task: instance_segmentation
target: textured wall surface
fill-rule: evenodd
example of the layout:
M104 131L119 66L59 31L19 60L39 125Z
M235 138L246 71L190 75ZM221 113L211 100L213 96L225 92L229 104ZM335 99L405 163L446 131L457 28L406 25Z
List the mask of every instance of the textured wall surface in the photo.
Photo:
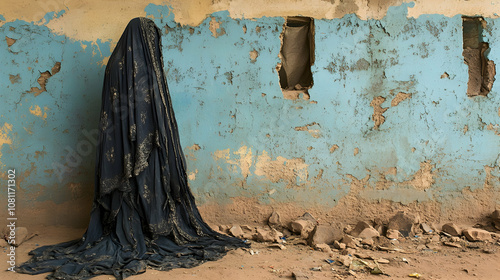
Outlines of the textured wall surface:
M281 91L276 67L279 62L280 37L285 19L275 14L248 19L237 13L238 7L236 2L225 11L214 12L200 22L186 16L190 9L175 1L170 6L153 4L140 6L136 16L145 15L153 19L164 32L163 40L165 67L188 165L191 188L205 212L224 220L223 212L239 215L264 204L274 208L291 209L315 209L319 215L359 216L362 209L366 216L375 216L386 210L407 208L422 212L427 219L478 217L491 212L500 200L500 85L496 82L487 97L467 97L468 70L462 55L462 16L456 13L428 14L426 0L418 4L394 2L396 6L349 10L330 16L320 15L315 18L315 62L312 67L314 86L309 90L310 98L285 99ZM15 168L17 172L19 210L26 221L45 222L85 225L93 193L95 142L105 64L127 20L122 25L103 30L119 30L112 36L95 32L86 40L71 30L64 34L64 22L69 22L76 10L65 7L46 13L40 21L13 18L14 11L0 17L0 42L2 102L0 106L0 171L5 181L7 168ZM486 27L483 40L490 45L488 59L500 63L499 21L485 12ZM498 4L489 2L475 8L473 15ZM223 209L228 205L237 205L228 212ZM364 17L354 14L364 10Z

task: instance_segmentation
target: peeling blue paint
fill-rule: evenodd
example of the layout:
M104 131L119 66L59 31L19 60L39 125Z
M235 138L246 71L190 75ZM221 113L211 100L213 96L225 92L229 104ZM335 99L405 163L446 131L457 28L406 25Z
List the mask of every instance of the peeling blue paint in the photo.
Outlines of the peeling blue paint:
M462 21L461 16L423 15L418 18L407 18L407 9L413 3L391 8L382 20L362 20L353 15L331 20L315 19L315 63L312 67L314 84L310 91L310 99L287 100L283 98L276 69L284 18L232 19L227 11L214 13L198 26L179 26L170 7L151 4L144 9L164 32L163 41L165 68L190 173L198 170L190 184L200 202L214 201L222 203L238 196L255 197L262 202L294 202L304 206L319 205L331 207L350 191L354 180L369 177L360 196L374 200L385 199L405 204L415 201L445 201L451 197L460 197L463 188L478 189L484 186L486 178L485 166L491 166L491 176L500 176L499 162L500 146L499 86L496 82L487 97L468 98L466 94L468 75L462 54ZM79 183L92 191L94 147L73 167L68 160L68 152L76 152L89 138L82 132L96 129L104 66L99 63L110 54L110 42L78 42L52 33L46 26L17 20L0 26L0 38L8 37L17 40L10 48L5 42L0 44L0 56L8 67L0 68L0 84L3 88L2 121L13 125L11 148L3 145L1 163L25 171L35 162L36 169L23 182L27 192L37 192L39 183L47 189L35 199L42 201L51 199L59 203L70 199L67 183ZM308 177L274 181L256 174L259 158L265 151L273 161L282 156L289 160L302 159L307 166ZM487 19L487 30L484 40L490 44L489 59L499 64L500 54L498 19ZM417 189L409 183L420 169L423 162L431 163L434 181L428 190ZM38 86L39 72L50 71L56 61L62 63L61 71L49 79L46 91L35 97L28 90ZM379 96L386 99L380 106L388 109L383 114L385 120L378 129L374 129L372 100ZM237 152L244 145L251 153L248 177L244 176ZM43 172L54 168L54 163L67 167L68 171L61 181L56 174ZM29 108L36 105L48 108L45 120L30 113ZM400 91L412 96L393 107L391 102ZM295 128L313 124L319 136ZM386 190L374 189L382 177L389 182ZM215 153L229 148L229 158L216 158ZM64 11L46 14L45 21L63 15ZM213 19L219 24L215 37L209 27ZM19 75L20 83L11 83L8 75ZM256 61L249 59L252 51L259 52ZM35 152L43 150L48 153L35 159ZM188 149L197 143L201 150ZM338 145L338 149L330 153L332 145ZM498 180L490 183L498 190Z

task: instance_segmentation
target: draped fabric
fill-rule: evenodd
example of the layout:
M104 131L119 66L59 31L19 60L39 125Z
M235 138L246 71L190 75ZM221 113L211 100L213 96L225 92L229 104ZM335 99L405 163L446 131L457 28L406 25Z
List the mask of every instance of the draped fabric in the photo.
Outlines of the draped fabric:
M246 246L242 240L223 235L214 231L202 220L187 182L185 160L179 141L178 131L163 67L161 47L161 32L151 19L135 18L127 26L108 62L103 87L99 139L97 151L94 199L89 226L81 238L59 244L44 246L31 251L32 259L16 268L17 272L32 274L51 272L46 279L87 279L100 274L110 274L119 279L144 272L148 268L163 270L191 267L206 261L219 259L231 248Z

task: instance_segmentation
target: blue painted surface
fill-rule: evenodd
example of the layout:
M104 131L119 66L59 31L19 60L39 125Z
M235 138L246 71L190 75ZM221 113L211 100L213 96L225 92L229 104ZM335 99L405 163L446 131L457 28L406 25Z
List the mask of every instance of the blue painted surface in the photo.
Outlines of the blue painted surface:
M487 97L468 98L466 94L468 75L462 54L462 21L460 16L425 15L415 19L406 17L408 4L390 8L383 20L360 20L354 14L331 20L315 19L315 63L312 67L314 85L310 91L311 100L287 100L283 98L275 68L279 61L280 37L284 18L232 19L227 12L216 12L196 27L178 25L169 7L150 4L145 10L164 31L163 42L165 67L190 174L196 172L190 184L199 202L228 202L231 197L256 197L262 202L293 202L305 207L317 205L332 207L349 192L353 178L361 179L369 175L364 196L375 200L386 198L395 202L430 201L444 202L450 197L460 197L462 188L478 189L485 185L485 166L492 166L491 175L500 177L499 164L499 86L497 81ZM36 167L22 182L27 193L36 193L36 201L52 199L59 203L70 199L68 183L92 186L95 147L89 152L81 153L82 163L68 166L68 148L77 151L88 139L82 132L96 129L104 67L99 62L109 55L109 42L76 42L50 32L47 27L16 20L0 26L0 38L8 37L18 40L9 49L3 40L0 49L0 56L7 67L0 68L0 84L3 88L2 121L12 125L12 145L1 146L3 168L15 167L22 171ZM274 161L279 157L286 158L285 164L300 158L307 166L307 178L296 176L292 182L285 180L272 181L255 173L264 152ZM490 45L489 59L500 63L500 32L497 19L487 19L486 40ZM423 162L431 163L435 181L427 190L418 190L408 183L420 169ZM51 69L55 62L62 62L61 71L49 79L47 90L36 97L26 92L37 85L38 73ZM378 129L374 129L372 99L384 96L385 120ZM236 152L243 147L250 151L248 175L240 163L241 155ZM46 120L31 114L29 108L36 105L48 108ZM395 106L390 103L399 91L413 95ZM389 182L387 190L374 190L382 175ZM313 123L318 135L294 129ZM56 174L55 167L66 165L66 175L60 180ZM211 20L220 24L215 37L209 28ZM10 83L9 74L21 76L18 83ZM228 158L215 156L229 148ZM252 62L249 52L258 51L258 57ZM43 156L34 159L35 151L46 151ZM497 180L490 182L496 190L500 187ZM332 145L340 146L335 152L329 153ZM202 149L189 149L197 143ZM450 77L440 78L445 71ZM60 16L61 12L47 16Z

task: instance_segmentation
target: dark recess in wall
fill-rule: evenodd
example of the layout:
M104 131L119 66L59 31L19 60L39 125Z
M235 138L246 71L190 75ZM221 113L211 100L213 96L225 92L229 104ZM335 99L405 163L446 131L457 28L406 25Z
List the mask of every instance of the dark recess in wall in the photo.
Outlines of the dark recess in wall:
M314 62L314 22L312 18L308 17L288 17L284 26L282 34L281 58L282 62L279 68L279 73L280 85L283 90L294 90L306 92L313 84L311 66Z
M493 61L487 59L487 55L489 51L489 45L487 42L483 42L483 35L482 37L483 28L486 27L486 21L481 17L472 17L462 16L463 28L463 52L464 60L468 67L469 80L468 81L467 95L471 97L474 96L486 96L490 91L493 85L495 78L495 65Z

